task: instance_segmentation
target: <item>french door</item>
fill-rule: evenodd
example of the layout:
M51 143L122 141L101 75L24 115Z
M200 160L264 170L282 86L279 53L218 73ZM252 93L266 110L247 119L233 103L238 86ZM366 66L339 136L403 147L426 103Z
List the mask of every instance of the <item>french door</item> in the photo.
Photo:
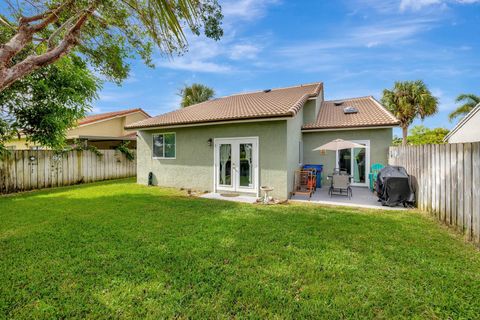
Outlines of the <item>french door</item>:
M370 167L370 140L350 140L352 141L366 146L366 148L357 148L337 150L336 162L340 170L344 170L353 177L351 181L353 186L368 186L369 183L368 178Z
M239 192L258 193L258 138L221 138L215 139L214 149L215 155L215 168L214 172L215 190L220 191L230 191Z

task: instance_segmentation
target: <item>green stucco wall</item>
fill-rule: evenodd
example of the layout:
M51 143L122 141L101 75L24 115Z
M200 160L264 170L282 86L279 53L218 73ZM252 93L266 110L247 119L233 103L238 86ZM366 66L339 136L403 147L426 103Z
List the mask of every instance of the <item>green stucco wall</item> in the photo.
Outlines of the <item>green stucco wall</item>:
M214 182L214 147L207 144L208 139L236 137L259 137L259 185L268 185L275 188L273 196L279 198L286 198L288 194L287 185L287 146L285 142L286 138L287 124L285 120L282 121L273 121L189 127L161 130L140 130L137 142L137 182L143 184L147 184L149 171L154 173L154 185L181 188L189 188L200 191L212 191ZM176 159L152 159L152 134L162 132L176 132Z
M301 109L294 118L287 120L287 185L287 189L289 194L293 189L294 185L294 180L295 170L298 170L301 166L299 159L299 144L302 139L302 135L301 128L303 124L304 120L304 115L303 113L305 109ZM312 102L313 107L316 105Z
M388 161L388 148L391 144L392 141L393 129L389 128L382 129L372 129L350 130L333 131L311 132L312 133L304 132L303 134L304 156L304 164L324 164L324 173L331 173L335 167L335 151L326 151L326 155L321 155L319 151L313 151L311 150L335 139L354 140L370 140L370 165L374 163L379 163L387 165ZM326 174L323 174L322 184L325 184Z
M303 114L302 119L303 117L303 124L312 123L314 123L316 119L317 115L317 107L316 98L314 101L313 99L307 101L302 109Z

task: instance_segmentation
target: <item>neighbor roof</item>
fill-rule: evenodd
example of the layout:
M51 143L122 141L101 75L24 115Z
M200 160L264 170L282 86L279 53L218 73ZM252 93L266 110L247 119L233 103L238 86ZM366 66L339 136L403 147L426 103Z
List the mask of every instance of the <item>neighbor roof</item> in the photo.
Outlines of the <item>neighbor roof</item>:
M338 100L324 101L321 106L315 123L307 124L303 126L303 130L346 128L389 126L394 126L399 124L398 120L383 106L371 96L366 97L352 98ZM347 107L353 107L359 112L346 114L343 109Z
M105 120L113 118L130 114L138 112L140 112L144 114L148 117L150 117L147 113L140 108L136 108L134 109L130 109L111 112L106 113L102 113L88 116L78 121L78 125L84 125L96 122L98 121Z
M283 88L247 93L238 94L211 100L137 122L126 126L127 129L140 128L146 128L179 125L205 123L225 121L283 117L290 117L296 114L309 98L316 97L320 92L324 85L320 82L315 83Z
M459 123L444 137L443 141L446 142L448 141L450 137L451 137L471 119L476 113L480 112L480 103L479 103L465 116L461 119Z

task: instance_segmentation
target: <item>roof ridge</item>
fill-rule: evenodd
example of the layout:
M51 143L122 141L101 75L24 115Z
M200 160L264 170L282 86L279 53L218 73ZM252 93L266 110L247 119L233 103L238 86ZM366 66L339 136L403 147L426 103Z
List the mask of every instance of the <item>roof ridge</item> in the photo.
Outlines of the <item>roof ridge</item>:
M340 101L353 100L358 99L373 98L373 96L372 95L369 95L365 96L355 97L347 98L343 98L330 100L326 100L323 102L333 102Z
M163 126L170 124L181 124L211 122L222 120L226 121L240 119L267 118L272 118L281 116L288 117L294 116L304 105L308 98L318 96L323 87L323 82L312 83L272 89L275 94L258 94L264 91L235 94L216 98L209 100L184 108L177 108L149 119L144 120L125 126L128 128L133 128Z
M398 125L398 119L393 115L380 103L371 95L368 96L356 97L346 99L330 100L323 101L315 120L305 124L301 127L306 130L313 129L361 127L383 126L387 124L390 125ZM357 107L363 110L356 116L350 116L349 120L343 116L343 108L339 108L334 105L336 101L344 101L344 106L348 106L350 102ZM380 117L378 118L366 119L369 117ZM332 121L338 123L332 126ZM342 117L344 119L340 121Z
M141 108L133 108L131 109L127 109L123 110L100 113L89 115L83 118L78 120L78 125L84 125L93 123L115 117L120 116L126 115L137 112L141 112L148 116L148 117L152 117L150 115Z
M455 132L456 132L471 118L478 112L480 112L480 103L479 103L470 111L454 126L444 138L445 143Z
M318 81L316 82L308 83L296 85L289 86L283 87L271 88L268 90L275 91L288 89L297 88L314 85L316 84L319 85L324 83L320 81ZM267 89L262 89L264 90L259 90L244 92L235 93L217 98L218 99L224 98L241 95L252 94L265 92L263 91Z
M130 112L137 111L141 110L141 108L140 108L130 108L132 109L127 109L115 111L111 111L99 113L92 114L87 116L99 116L112 113Z
M296 102L293 105L289 110L292 114L293 115L295 115L305 103L309 98L317 96L323 87L323 83L321 82L319 82L316 87L313 93L313 94L306 93Z
M383 111L394 120L398 122L400 121L384 106L372 96L369 96L369 98L375 102L381 109Z

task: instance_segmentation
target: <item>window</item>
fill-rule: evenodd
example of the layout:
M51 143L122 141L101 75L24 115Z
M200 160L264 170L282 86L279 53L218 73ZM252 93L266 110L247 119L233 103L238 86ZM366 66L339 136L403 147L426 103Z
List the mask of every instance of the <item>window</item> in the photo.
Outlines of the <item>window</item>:
M299 161L298 159L299 162L298 162L301 166L303 163L303 142L301 139L299 142L299 148L298 152L300 153L298 153L299 159L298 157Z
M153 137L153 158L161 158L159 159L168 158L176 158L176 137L175 133L164 133L162 134L155 134Z

